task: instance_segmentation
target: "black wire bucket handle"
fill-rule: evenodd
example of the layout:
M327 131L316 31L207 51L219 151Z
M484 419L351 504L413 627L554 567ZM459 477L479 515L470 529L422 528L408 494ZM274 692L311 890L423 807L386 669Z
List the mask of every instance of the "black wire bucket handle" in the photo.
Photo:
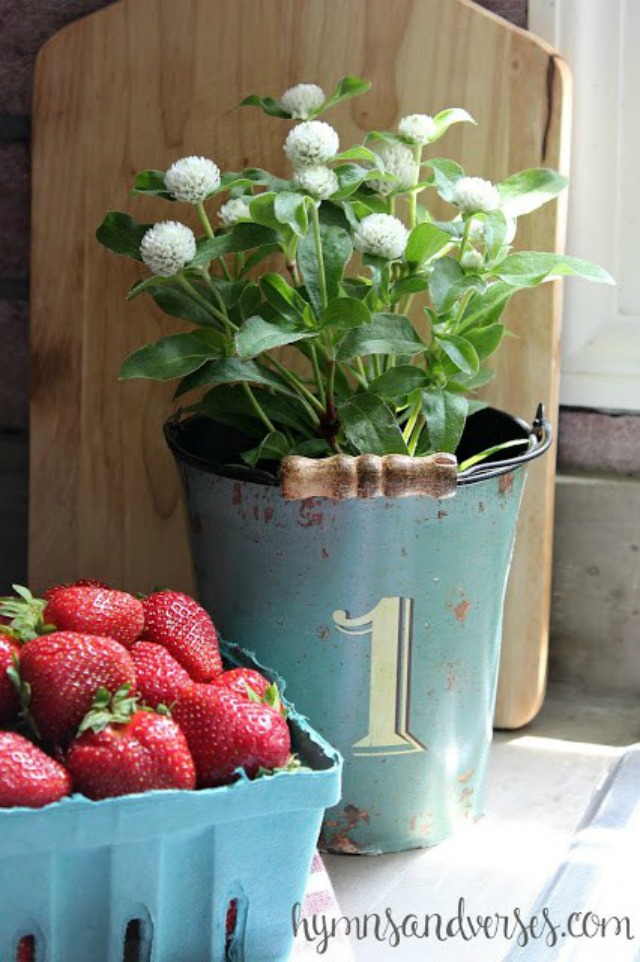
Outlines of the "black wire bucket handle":
M544 405L539 402L535 417L530 427L526 422L516 419L528 433L528 444L527 449L517 456L497 461L480 462L457 474L457 485L460 486L481 480L489 479L501 475L543 455L550 447L553 441L553 429L551 423L544 417Z

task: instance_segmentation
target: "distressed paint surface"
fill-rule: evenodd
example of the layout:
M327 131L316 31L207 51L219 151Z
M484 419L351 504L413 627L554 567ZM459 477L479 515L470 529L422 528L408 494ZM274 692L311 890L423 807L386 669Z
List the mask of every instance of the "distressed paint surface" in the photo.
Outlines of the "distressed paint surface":
M200 597L224 635L237 639L285 677L289 699L345 757L343 801L326 815L323 844L336 851L376 853L432 845L449 835L459 822L482 815L484 775L492 731L504 595L524 477L522 470L457 489L456 497L445 502L427 498L338 502L314 497L298 502L284 502L278 488L231 480L181 464L192 520L190 534ZM395 723L392 708L380 699L395 699ZM395 725L395 737L388 737L389 725Z

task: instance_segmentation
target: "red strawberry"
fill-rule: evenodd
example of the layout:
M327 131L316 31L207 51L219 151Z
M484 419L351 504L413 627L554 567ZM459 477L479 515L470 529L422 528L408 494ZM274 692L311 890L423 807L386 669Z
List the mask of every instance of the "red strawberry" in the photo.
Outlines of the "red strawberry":
M6 724L13 721L17 716L19 708L19 701L14 687L6 671L13 666L14 659L19 657L19 647L9 636L0 631L0 724Z
M135 670L131 656L126 648L113 639L70 632L57 632L31 640L21 649L20 674L23 685L29 685L29 713L41 737L48 742L59 743L73 736L78 726L91 707L96 691L102 686L112 693L126 683L135 684Z
M54 625L60 631L70 631L112 638L124 645L129 646L141 635L144 625L144 610L141 601L126 593L120 591L89 586L73 586L56 590L44 609L44 619L46 623Z
M250 698L251 696L247 689L249 688L257 696L258 700L262 699L270 685L269 681L255 669L241 667L224 671L216 677L215 683L235 692L245 697Z
M256 777L260 768L269 770L286 766L291 750L289 729L283 715L266 705L254 702L220 686L195 684L181 692L172 710L173 717L185 734L195 763L198 782L203 787L225 784L234 781L236 769L243 768L250 778Z
M67 767L72 777L74 789L95 800L133 793L164 789L195 789L195 769L186 739L177 724L169 717L137 708L137 699L128 697L128 685L124 687L112 697L103 689L97 695L93 708L81 725L81 734L72 744L66 756Z
M49 601L55 593L62 589L73 587L93 587L105 589L109 589L111 587L104 582L96 579L79 579L71 583L61 584L50 588L44 592L42 597L45 601Z
M137 682L137 690L147 706L156 708L161 704L169 706L176 700L181 690L186 686L191 686L193 682L187 671L175 660L164 646L140 640L131 647L130 652L134 662Z
M20 806L38 808L60 799L71 792L71 779L66 769L21 735L11 732L0 732L0 808Z
M218 645L217 632L207 612L191 597L175 591L161 591L150 595L143 601L145 620L143 639L163 645L197 682L209 682L223 670Z

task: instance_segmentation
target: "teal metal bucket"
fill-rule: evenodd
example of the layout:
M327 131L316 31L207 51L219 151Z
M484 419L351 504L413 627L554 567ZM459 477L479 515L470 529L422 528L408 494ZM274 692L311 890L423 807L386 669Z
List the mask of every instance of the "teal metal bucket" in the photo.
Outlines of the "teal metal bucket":
M344 756L343 799L325 817L322 845L331 852L374 854L430 846L448 837L459 823L482 815L486 764L491 741L504 599L527 460L549 448L550 425L541 420L532 426L491 409L473 416L458 457L510 438L530 438L525 455L497 463L486 463L461 477L454 497L443 501L425 497L338 501L322 498L286 502L272 474L224 465L238 456L238 436L198 418L166 425L166 435L182 474L189 514L192 551L200 598L224 635L235 638L277 669L286 681L288 698Z

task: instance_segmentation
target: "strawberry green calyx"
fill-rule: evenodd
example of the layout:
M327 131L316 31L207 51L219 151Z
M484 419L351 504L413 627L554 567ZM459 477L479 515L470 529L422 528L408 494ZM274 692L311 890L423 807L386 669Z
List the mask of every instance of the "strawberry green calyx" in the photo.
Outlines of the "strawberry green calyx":
M286 718L288 714L288 710L283 705L278 687L275 683L269 684L262 696L245 680L244 683L249 700L256 703L265 704L277 711Z
M7 676L11 682L17 694L20 706L19 713L19 717L26 729L30 731L37 740L41 740L41 736L35 721L31 713L30 708L32 691L29 683L22 679L20 672L19 661L18 655L14 654L12 658L12 662L11 666L7 668Z
M27 587L19 585L12 585L17 596L9 596L0 598L0 616L10 619L9 628L14 638L20 643L24 643L45 634L51 633L56 630L55 626L44 622L44 612L47 602L43 599L35 598Z
M288 773L307 772L312 770L306 766L303 766L300 760L296 754L291 754L284 765L272 769L268 769L261 766L258 770L256 777L260 777L269 776L280 773Z
M122 686L112 695L107 688L101 687L97 690L91 708L82 721L77 732L77 737L90 730L97 734L102 731L109 725L125 725L129 723L138 708L138 697L129 695L132 687L129 682Z

